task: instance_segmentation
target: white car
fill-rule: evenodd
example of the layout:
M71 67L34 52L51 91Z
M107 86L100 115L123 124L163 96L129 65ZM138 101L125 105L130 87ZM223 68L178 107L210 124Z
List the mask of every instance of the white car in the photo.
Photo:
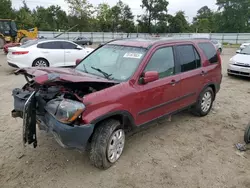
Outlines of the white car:
M223 46L222 43L218 42L220 41L215 40L211 40L211 41L215 46L217 50L218 50L221 54L223 50Z
M250 46L247 46L240 52L233 57L231 58L229 63L227 73L228 71L228 75L236 75L250 77Z
M10 48L7 57L7 61L9 65L16 68L33 67L61 67L74 66L77 59L82 59L95 49L80 46L70 41L62 40L33 40L18 47L14 47Z
M241 44L240 48L236 51L236 53L240 53L242 50L248 46L250 46L250 42L246 42L246 43Z

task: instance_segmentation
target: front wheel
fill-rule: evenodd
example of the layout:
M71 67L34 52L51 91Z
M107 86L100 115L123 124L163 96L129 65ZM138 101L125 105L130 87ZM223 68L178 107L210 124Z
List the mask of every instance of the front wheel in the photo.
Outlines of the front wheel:
M196 115L199 116L206 116L210 111L212 107L214 99L214 93L211 87L209 87L207 88L201 92L201 93L197 101L195 106L194 107L192 112Z
M112 166L115 162L117 162L120 157L122 154L124 148L125 142L125 133L119 121L112 119L108 119L110 120L103 121L96 129L92 138L90 148L90 154L89 152L91 164L92 163L95 167L102 169L107 169Z

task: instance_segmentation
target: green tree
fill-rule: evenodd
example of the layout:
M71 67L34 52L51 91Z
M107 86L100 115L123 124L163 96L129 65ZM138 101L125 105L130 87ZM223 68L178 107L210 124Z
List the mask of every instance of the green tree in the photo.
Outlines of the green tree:
M26 29L33 28L34 26L34 21L31 11L28 7L25 1L23 1L23 5L17 12L16 10L15 16L16 14L16 19L18 27L18 28L22 29Z
M176 33L189 32L189 25L187 21L185 16L185 12L184 11L181 11L177 12L175 16L170 17L169 22L169 31L172 33Z
M167 0L142 0L142 5L140 6L144 9L145 7L146 11L147 21L148 33L151 33L151 24L152 20L155 20L155 23L163 17L163 15L166 15L167 13L167 8L169 4Z
M134 20L133 22L134 17L132 12L131 11L130 7L127 5L125 5L122 10L122 15L121 26L121 30L124 32L128 32L126 33L133 32L134 30Z
M11 0L0 0L0 18L3 19L13 19L14 17L14 10L13 12Z
M97 8L97 17L96 17L98 25L97 23L97 30L99 30L104 32L106 31L110 31L112 27L112 14L111 9L109 5L105 3L101 3L103 4L99 4Z
M204 33L214 32L215 31L214 24L214 15L213 11L209 8L207 7L209 6L205 6L201 8L197 11L197 16L193 18L193 27L195 30L195 32L199 32Z
M219 8L219 11L221 11L221 17L222 21L221 23L220 30L222 30L225 32L250 32L250 0L217 0L217 4Z
M71 27L77 24L76 30L81 31L92 31L94 26L91 22L92 19L93 21L93 16L96 10L94 8L92 4L91 4L86 0L64 0L68 3L70 12L69 18L69 22Z

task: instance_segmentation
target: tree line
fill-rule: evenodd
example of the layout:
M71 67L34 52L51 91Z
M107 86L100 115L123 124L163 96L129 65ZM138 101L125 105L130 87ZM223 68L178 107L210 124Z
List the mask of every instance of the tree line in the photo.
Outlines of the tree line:
M207 6L202 7L198 10L197 14L193 19L192 23L188 22L184 11L179 11L174 15L168 14L168 8L169 2L166 0L142 0L141 7L144 13L141 15L134 15L129 5L119 0L116 5L112 6L103 2L97 6L94 6L86 0L64 0L68 3L69 11L67 14L60 6L53 5L46 8L42 6L38 6L32 10L28 7L26 1L24 0L21 8L17 10L12 8L11 0L0 0L0 19L14 19L17 23L19 29L27 29L35 26L44 31L64 31L76 25L73 31L92 32L123 32L130 33L134 32L151 33L174 33L193 32L206 33L215 32L219 33L240 32L250 32L250 0L217 0L218 10L214 11Z

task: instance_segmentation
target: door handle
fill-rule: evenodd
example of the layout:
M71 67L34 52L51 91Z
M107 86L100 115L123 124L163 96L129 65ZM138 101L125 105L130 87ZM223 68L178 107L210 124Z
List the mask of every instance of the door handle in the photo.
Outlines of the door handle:
M42 53L49 53L49 51L42 51Z
M204 76L208 73L206 71L202 71L201 74L203 76Z
M173 81L172 79L170 83L173 87L174 86L179 82L177 81L173 79Z
M66 51L65 53L72 53L70 51Z

